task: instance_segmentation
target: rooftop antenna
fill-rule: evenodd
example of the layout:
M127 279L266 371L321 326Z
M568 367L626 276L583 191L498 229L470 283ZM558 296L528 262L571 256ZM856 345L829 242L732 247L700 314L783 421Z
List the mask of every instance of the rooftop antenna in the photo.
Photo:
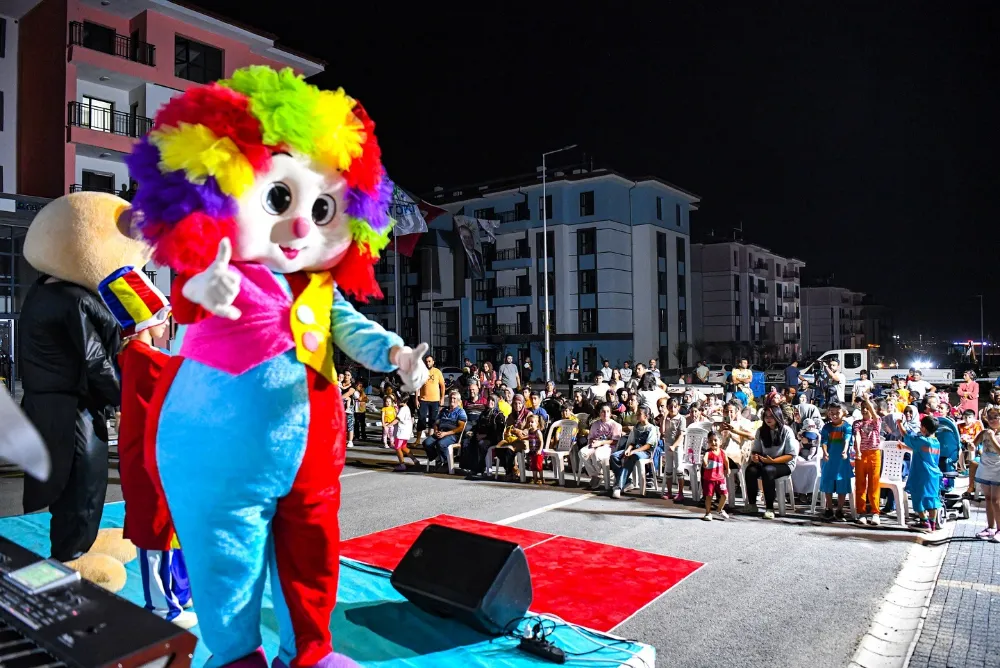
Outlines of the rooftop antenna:
M738 241L742 240L743 224L742 220L740 220L738 228L732 228L734 233L734 240Z

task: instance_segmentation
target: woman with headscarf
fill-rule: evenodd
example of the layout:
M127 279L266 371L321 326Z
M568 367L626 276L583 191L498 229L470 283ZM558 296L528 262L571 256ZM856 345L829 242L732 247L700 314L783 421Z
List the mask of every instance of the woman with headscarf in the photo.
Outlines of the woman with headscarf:
M776 480L790 475L794 469L798 446L791 428L784 424L784 418L779 406L767 406L763 412L763 424L759 428L751 450L751 460L745 472L749 501L744 512L757 513L756 502L759 480L764 488L765 508L764 519L774 519L773 505L776 497Z
M979 407L979 387L976 381L976 375L971 369L964 373L964 382L958 386L958 395L961 401L958 407L959 411L971 410L978 413Z
M514 394L512 402L512 409L507 418L502 441L496 444L494 454L500 465L504 467L506 474L506 480L512 481L520 475L516 465L516 453L523 452L527 449L528 432L527 423L527 417L532 414L532 410L528 407L522 394Z

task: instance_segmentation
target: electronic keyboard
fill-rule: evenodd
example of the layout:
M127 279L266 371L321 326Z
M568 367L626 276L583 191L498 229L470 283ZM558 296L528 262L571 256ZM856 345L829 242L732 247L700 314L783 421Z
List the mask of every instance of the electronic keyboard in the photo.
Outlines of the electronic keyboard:
M197 641L196 636L142 608L91 583L80 580L32 595L7 577L8 573L43 560L40 556L0 536L0 668L187 668L191 663Z

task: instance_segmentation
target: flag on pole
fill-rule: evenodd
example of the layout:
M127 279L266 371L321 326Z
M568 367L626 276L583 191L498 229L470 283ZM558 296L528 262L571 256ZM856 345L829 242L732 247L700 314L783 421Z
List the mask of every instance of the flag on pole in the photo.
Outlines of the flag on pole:
M479 219L457 214L454 217L454 229L459 238L466 253L473 276L477 278L482 278L486 269L482 247L484 240L489 243L495 243L495 236L499 221Z
M447 212L414 196L398 186L394 186L392 201L390 205L389 215L396 221L393 230L393 239L389 247L394 249L398 246L399 253L407 257L412 257L416 245L423 233L427 232L427 223Z

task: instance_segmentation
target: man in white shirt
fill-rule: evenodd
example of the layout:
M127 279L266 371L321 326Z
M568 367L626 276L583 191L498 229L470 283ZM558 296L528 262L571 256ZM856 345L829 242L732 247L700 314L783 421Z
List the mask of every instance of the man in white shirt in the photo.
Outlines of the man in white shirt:
M907 387L914 398L918 401L923 399L928 392L937 392L936 388L928 382L922 379L922 375L921 371L914 369L911 373L912 378L907 383Z
M619 371L622 381L627 384L631 379L633 374L633 370L631 369L630 362L626 360L623 365L623 366Z
M649 363L649 367L648 371L654 374L655 377L659 380L661 376L661 373L658 367L656 359L650 359Z
M601 368L600 373L604 381L607 382L612 379L613 371L608 360L604 360L602 370Z
M840 371L839 360L834 359L824 362L828 374L830 378L830 384L828 388L828 394L835 394L836 400L841 403L845 402L846 382L846 376Z
M707 384L709 376L709 368L706 364L704 360L699 361L698 365L695 370L695 375L698 383L703 384Z

